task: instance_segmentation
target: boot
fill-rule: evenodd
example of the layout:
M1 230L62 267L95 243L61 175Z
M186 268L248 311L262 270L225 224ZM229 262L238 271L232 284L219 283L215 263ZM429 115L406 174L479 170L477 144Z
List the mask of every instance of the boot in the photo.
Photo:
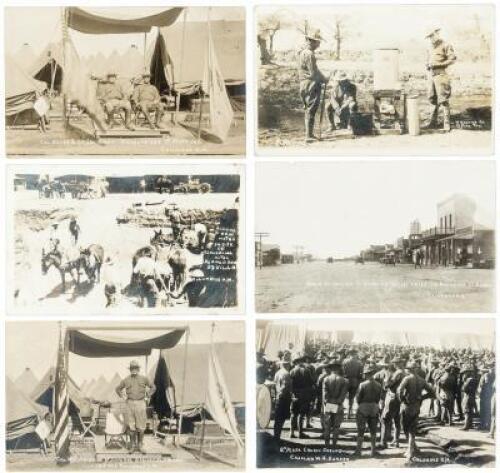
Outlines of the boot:
M436 105L432 105L431 108L431 117L428 123L424 128L430 130L435 129L437 128L438 110L438 106Z
M314 129L314 122L315 120L314 115L310 116L306 113L305 120L305 143L309 143L313 142L317 140L313 133Z
M137 450L143 455L147 454L146 453L146 451L144 449L143 443L144 439L144 432L138 432L138 441Z
M155 127L157 129L163 129L162 124L161 126L162 114L159 110L156 114Z
M136 446L136 433L135 431L131 431L129 434L130 440L128 451L129 454L133 454L135 452Z
M354 452L354 456L357 457L361 457L362 453L362 448L363 438L359 435L358 435L356 443L356 447Z
M131 123L131 114L130 110L128 110L126 111L125 120L125 126L128 130L133 131L135 130Z
M442 105L443 109L443 129L446 133L451 131L451 115L450 108L448 104L444 105L445 104Z

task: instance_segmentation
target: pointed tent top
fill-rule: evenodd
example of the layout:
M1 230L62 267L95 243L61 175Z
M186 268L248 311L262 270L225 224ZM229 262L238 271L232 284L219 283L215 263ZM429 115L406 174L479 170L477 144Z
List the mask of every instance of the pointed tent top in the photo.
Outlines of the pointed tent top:
M29 68L36 58L36 54L34 53L33 49L29 43L25 43L21 46L20 46L15 55L16 60L20 67L25 71Z
M26 367L22 374L15 380L15 384L17 388L27 396L31 395L30 394L37 385L39 381L38 380L29 367Z
M6 379L6 423L12 422L21 419L25 419L37 416L39 419L43 417L47 411L45 407L37 404L31 400L21 391L15 385L7 376Z

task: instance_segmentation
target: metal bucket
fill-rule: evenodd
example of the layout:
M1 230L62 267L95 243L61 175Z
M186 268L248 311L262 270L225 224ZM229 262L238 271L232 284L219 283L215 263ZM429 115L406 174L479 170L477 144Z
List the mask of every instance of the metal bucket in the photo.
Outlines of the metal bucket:
M373 55L374 85L374 90L400 90L399 75L399 49L375 49Z
M409 135L414 136L418 136L420 133L420 127L419 104L419 97L416 95L407 97L407 121L408 131Z

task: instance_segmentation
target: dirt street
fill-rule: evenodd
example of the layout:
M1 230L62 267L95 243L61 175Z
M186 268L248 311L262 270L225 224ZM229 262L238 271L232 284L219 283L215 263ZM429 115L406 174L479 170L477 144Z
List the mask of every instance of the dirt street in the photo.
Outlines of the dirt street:
M259 268L256 269L256 308L258 312L439 312L493 312L495 305L494 291L495 271L478 269L432 268L414 269L412 265L385 266L379 263L367 263L359 266L353 262L338 262L331 264L319 261L310 263Z
M181 209L201 209L222 210L234 207L236 195L219 193L201 194L109 194L103 199L78 200L67 197L63 199L40 199L37 191L20 191L15 194L14 261L14 280L11 285L15 310L39 313L81 312L90 313L104 310L105 305L104 284L111 281L121 290L130 282L133 255L140 248L149 244L154 229L131 224L118 224L116 218L134 203L156 202L175 203ZM91 244L100 244L104 249L105 263L102 268L100 285L91 286L84 275L78 289L70 282L71 278L67 275L66 292L62 292L60 273L52 267L45 276L41 270L42 249L47 247L52 223L58 223L63 235L72 216L76 217L81 228L81 234L78 246L85 247ZM137 310L137 299L123 296L119 300L117 305L121 312ZM204 254L191 254L187 266L201 264ZM187 303L183 302L167 310L172 311Z

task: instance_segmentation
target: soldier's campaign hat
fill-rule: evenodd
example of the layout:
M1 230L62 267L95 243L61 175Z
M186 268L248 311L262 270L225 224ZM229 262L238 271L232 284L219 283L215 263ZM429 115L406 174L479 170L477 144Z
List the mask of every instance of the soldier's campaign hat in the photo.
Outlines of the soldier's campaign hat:
M340 368L341 366L341 364L339 360L333 359L329 361L328 366L330 368Z
M431 36L435 33L441 31L441 28L439 27L434 26L427 28L425 36L425 38L429 38Z
M151 77L151 74L149 72L145 72L141 74L141 77L145 78L147 77Z
M323 40L322 35L321 37L320 31L318 28L310 33L306 33L305 36L307 39L320 42L321 41Z
M364 375L371 374L377 371L377 367L374 365L365 365L363 371L363 373Z
M406 369L416 369L418 366L416 362L414 361L409 361L406 365Z
M292 358L292 363L298 363L303 361L304 359L304 357L303 356L299 354L295 354Z
M472 366L473 365L466 365L461 369L461 373L466 373L473 372L474 370Z
M346 79L348 78L348 74L345 71L339 70L335 72L335 79L340 80Z
M117 77L117 73L113 72L108 72L106 75L107 78L112 77Z
M393 364L398 364L403 362L404 360L401 358L397 356L395 357L391 360L392 365Z
M135 360L132 360L129 365L129 370L136 369L140 368L140 367L139 363Z

